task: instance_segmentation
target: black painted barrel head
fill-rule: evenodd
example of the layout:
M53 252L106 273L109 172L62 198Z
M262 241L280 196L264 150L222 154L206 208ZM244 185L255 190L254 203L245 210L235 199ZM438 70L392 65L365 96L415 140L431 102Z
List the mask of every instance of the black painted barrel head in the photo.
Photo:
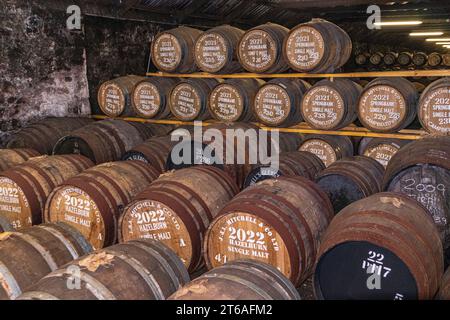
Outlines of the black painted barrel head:
M150 162L147 158L144 153L137 151L135 151L131 150L124 154L122 158L122 161L131 161L135 160L136 161L140 161L146 163L150 163Z
M256 183L269 179L274 179L279 177L282 176L282 172L278 169L276 169L270 166L261 166L254 168L247 176L244 182L244 188L246 188L256 184Z
M53 155L75 154L79 154L89 158L92 162L97 163L94 153L92 149L88 143L80 137L72 136L67 136L62 138L58 141L54 147L53 151Z
M175 145L172 149L167 159L166 164L166 171L175 170L186 168L201 164L212 165L221 169L223 169L223 164L219 161L215 151L212 147L206 144L196 141L190 140L188 141L182 142Z
M407 265L391 251L386 248L364 241L348 241L337 245L323 254L320 258L316 267L314 277L314 286L317 299L334 300L413 300L418 299L418 288L415 280Z
M336 214L344 208L352 203L361 199L365 197L364 193L355 181L350 178L346 176L335 174L329 174L318 178L316 182L322 190L326 192L332 202L335 213Z

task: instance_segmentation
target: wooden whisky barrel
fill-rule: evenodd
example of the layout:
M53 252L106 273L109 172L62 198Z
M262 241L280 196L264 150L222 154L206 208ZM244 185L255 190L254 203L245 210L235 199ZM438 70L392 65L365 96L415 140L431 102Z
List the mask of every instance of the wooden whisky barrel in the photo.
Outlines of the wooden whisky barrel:
M355 61L356 65L361 66L363 66L367 64L369 60L370 54L366 53L360 53L355 56Z
M36 157L20 165L11 168L0 173L0 216L8 220L11 225L16 229L20 229L42 223L42 212L47 198L53 189L58 186L71 177L94 165L89 159L79 155L66 155L62 156L46 156Z
M136 84L133 90L131 98L131 104L136 115L146 119L167 119L170 115L170 110L169 101L172 88L177 84L179 80L175 78L154 77L152 78L147 78L142 80Z
M443 61L442 56L441 54L435 52L428 55L428 65L431 67L437 67L441 65Z
M213 89L220 81L216 79L208 78L193 78L189 79L184 79L174 86L171 92L169 101L171 112L176 118L182 121L205 120L212 118L208 109L209 101L209 97L210 93Z
M450 268L447 268L447 270L444 275L441 281L440 288L436 298L440 300L450 300Z
M300 109L301 101L305 93L310 88L310 84L300 79L282 78L270 80L260 87L254 100L253 111L258 121L269 126L275 126L285 127L292 126L299 123L303 120L302 118Z
M299 72L320 73L332 73L343 66L348 61L351 56L352 48L352 41L346 32L336 25L328 21L321 19L314 19L309 22L300 24L292 29L289 33L284 42L284 52L285 58L291 68Z
M238 45L238 58L242 67L249 72L258 73L281 73L287 70L288 66L283 55L283 42L285 38L289 33L289 29L277 24L271 23L267 23L246 31L244 35L242 36Z
M198 278L189 283L170 296L167 300L270 300L301 300L300 296L298 292L291 282L282 274L276 269L270 265L252 260L236 260L216 268L202 275Z
M320 299L365 300L372 299L395 300L420 299L432 299L438 288L443 271L443 252L438 232L427 212L418 202L403 195L394 193L379 193L349 205L334 218L322 239L314 276L315 294Z
M425 89L420 98L418 109L418 117L423 128L428 132L434 134L450 134L450 78L446 77L433 82Z
M427 64L428 60L428 56L426 53L422 52L415 52L412 57L412 62L414 66L419 67L423 67Z
M383 57L383 61L386 66L393 66L397 62L398 54L394 52L387 52Z
M370 82L364 89L360 97L358 108L358 117L363 126L372 131L379 132L396 132L405 128L413 122L416 114L418 95L417 91L413 84L406 79L397 77L395 78L378 78Z
M201 36L199 36L195 44L195 61L199 69L205 72L212 73L236 73L242 71L242 68L238 60L237 53L238 44L245 32L238 28L227 25L223 25L205 31Z
M163 175L135 197L131 203L125 208L119 222L119 238L121 242L137 239L151 239L160 241L176 252L191 274L204 266L201 248L204 234L211 221L218 213L239 191L238 187L224 171L212 166L197 166L191 168L183 169Z
M0 300L16 299L21 293L37 282L46 275L69 262L92 251L92 248L86 240L74 229L67 225L58 223L56 224L44 224L24 229L19 232L8 232L0 234L0 277L2 280L0 286Z
M413 55L411 53L407 52L402 52L398 54L397 61L399 65L404 67L408 66L413 63L412 62Z
M334 79L333 81L325 79L317 83L308 90L303 97L301 105L301 113L303 118L311 127L323 130L337 130L347 126L355 121L357 117L357 103L360 95L363 89L359 84L347 79Z
M377 66L381 65L383 62L384 58L384 54L380 52L376 52L371 54L369 60L372 65Z
M18 149L22 148L35 150L42 155L47 154L52 154L54 147L58 140L66 135L70 132L78 129L92 123L94 120L87 118L48 118L30 125L20 130L9 139L7 144L7 148L12 149Z
M148 164L138 161L123 161L121 162L114 162L98 165L66 181L51 193L45 206L45 221L50 222L64 222L77 229L90 242L94 249L100 249L115 244L117 240L117 227L119 218L125 206L131 201L133 197L144 189L159 176L159 172Z
M245 122L254 121L254 116L252 110L255 98L260 86L264 84L264 81L257 79L228 79L217 85L211 92L209 96L209 103L208 105L211 116L218 121L231 122L237 122L241 121Z
M132 75L116 78L105 82L100 85L97 96L99 106L102 112L109 117L130 116L136 115L132 107L132 93L136 85L141 81L145 79L144 77Z
M194 53L195 49L195 41L204 33L200 30L183 26L181 26L176 28L164 31L156 35L156 36L151 45L151 58L153 63L157 69L163 72L176 73L191 73L197 71L197 67L195 63Z
M40 156L38 152L32 149L0 149L0 172L8 169L14 166L21 164L25 162L30 158Z
M442 54L442 64L447 67L449 67L450 65L450 54L446 53L447 54Z
M387 191L398 192L405 194L412 198L417 200L428 209L429 213L433 218L440 232L444 245L444 249L450 247L450 198L448 193L450 189L450 152L450 136L443 136L441 137L432 137L426 138L409 143L398 151L391 159L387 167L383 183L383 189Z
M115 245L108 248L91 253L80 258L47 275L21 295L17 300L164 300L189 281L189 276L178 257L169 249L160 243L152 240L140 240Z
M374 159L378 161L382 165L386 168L389 162L394 155L404 146L410 142L409 140L392 139L384 138L371 138L365 137L360 145L359 151L359 155L363 155Z
M54 154L80 154L87 157L97 164L119 160L128 151L133 147L136 146L152 136L166 133L171 129L168 127L154 124L150 125L134 122L128 122L121 120L108 119L93 123L79 130L73 131L68 135L60 139L54 148Z
M247 176L244 183L244 188L254 185L259 182L268 179L274 179L283 176L301 176L311 180L315 180L316 175L326 167L321 160L315 155L311 153L303 151L293 151L291 152L282 152L279 156L278 166L276 167L268 165L257 165Z
M246 189L235 197L221 211L211 224L205 237L204 248L206 264L209 269L217 267L231 261L241 259L252 259L267 263L277 268L296 285L301 284L312 272L320 239L333 215L333 208L326 194L314 183L304 177L281 177L273 180L266 180Z
M344 136L318 135L309 135L302 143L300 146L299 151L306 151L314 154L320 158L325 165L327 167L336 161L345 157L351 157L354 153L354 149L352 141L348 137Z
M348 205L356 201L376 193L381 192L384 171L384 167L375 160L365 156L355 156L342 159L335 162L317 175L316 182L328 195L334 207L335 213L337 213Z

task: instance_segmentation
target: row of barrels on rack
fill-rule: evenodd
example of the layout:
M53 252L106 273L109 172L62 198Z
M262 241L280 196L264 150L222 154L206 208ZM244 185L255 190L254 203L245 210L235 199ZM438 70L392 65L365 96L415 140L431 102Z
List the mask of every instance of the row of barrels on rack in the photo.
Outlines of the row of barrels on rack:
M422 68L436 68L441 66L450 67L450 54L442 54L435 52L428 54L421 52L394 52L391 51L387 52L374 52L372 53L364 52L356 54L354 58L356 66L370 66L390 68L396 67L405 68L409 67Z
M314 19L309 22L301 24L290 30L278 24L268 23L258 26L246 31L227 25L219 26L204 32L200 30L184 26L164 31L156 35L151 45L151 58L154 65L159 71L170 73L192 73L200 70L205 72L222 74L246 71L254 73L280 73L286 71L290 68L299 72L322 73L332 73L342 67L350 58L352 50L352 41L345 31L336 25L321 19Z
M103 112L109 117L134 116L150 119L166 119L172 116L181 121L207 120L212 118L224 122L246 122L257 121L270 127L287 127L297 125L304 121L313 128L321 130L338 130L350 125L358 119L364 127L375 132L397 132L411 125L418 115L420 123L425 130L434 134L448 134L450 130L450 120L449 101L450 83L448 78L443 78L433 82L419 95L418 90L414 84L404 78L378 78L366 84L364 88L354 81L340 78L319 81L312 86L304 80L293 78L278 78L265 82L260 79L234 79L192 78L186 79L164 78L146 78L134 76L127 76L102 83L99 93L99 104ZM126 99L113 100L114 96L125 96Z

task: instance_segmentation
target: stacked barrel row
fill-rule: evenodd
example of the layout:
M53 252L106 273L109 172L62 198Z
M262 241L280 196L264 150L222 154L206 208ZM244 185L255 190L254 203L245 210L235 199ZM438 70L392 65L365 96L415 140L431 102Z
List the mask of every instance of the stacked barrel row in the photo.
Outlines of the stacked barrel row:
M188 121L213 119L223 122L247 122L256 121L270 127L289 127L305 122L315 129L326 130L337 130L352 124L358 119L361 124L371 131L384 133L397 132L410 126L418 116L420 123L425 130L434 134L448 134L450 130L450 79L443 78L431 83L420 95L415 85L404 78L378 78L366 84L364 88L354 81L347 79L322 80L312 85L303 80L292 78L276 78L266 82L261 79L227 79L197 78L181 79L157 77L147 78L128 76L104 83L99 92L99 103L104 113L111 117L131 115L148 119L168 119L173 117L182 121ZM111 108L111 102L105 102L109 94L118 91L122 95L127 95L126 103L121 103Z
M412 68L436 68L444 66L449 68L450 64L450 54L442 54L435 52L428 54L421 52L397 52L389 51L387 52L374 52L370 53L366 52L360 52L355 55L354 60L356 65L362 67L378 67L378 71L381 67L385 70L399 68L397 69Z

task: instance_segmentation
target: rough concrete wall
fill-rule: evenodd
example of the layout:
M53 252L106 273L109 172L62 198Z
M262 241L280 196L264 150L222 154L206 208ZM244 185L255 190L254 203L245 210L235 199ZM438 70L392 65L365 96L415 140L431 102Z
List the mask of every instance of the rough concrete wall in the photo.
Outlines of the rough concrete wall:
M0 63L0 96L0 143L4 142L8 135L25 124L49 116L73 116L90 114L87 84L85 51L83 35L79 33L71 33L65 27L67 19L64 12L54 11L50 8L46 8L43 1L4 0L0 2L0 34L1 38L0 53L1 58Z

